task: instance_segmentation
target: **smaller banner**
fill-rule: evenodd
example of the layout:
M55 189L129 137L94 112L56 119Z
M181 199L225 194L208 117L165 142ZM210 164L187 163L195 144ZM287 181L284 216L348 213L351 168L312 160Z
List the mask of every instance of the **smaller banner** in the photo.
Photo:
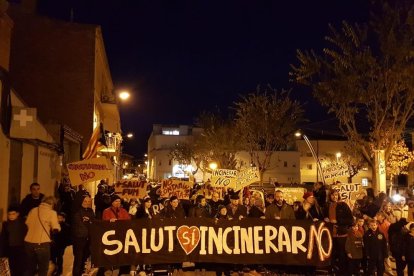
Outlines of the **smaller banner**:
M214 187L234 187L236 183L236 178L238 174L237 170L217 169L212 172L211 179L211 185Z
M304 193L307 191L305 188L297 187L278 187L274 189L277 190L279 190L283 192L283 197L286 202L292 206L295 201L299 201L302 202Z
M194 182L189 181L175 180L165 179L164 181L163 179L160 189L160 197L164 198L168 198L172 196L176 196L180 199L189 199L191 189L193 188Z
M256 167L252 167L250 168L244 169L240 171L237 175L236 182L234 189L234 191L238 191L249 185L254 183L260 181L259 171Z
M123 198L131 199L132 198L138 199L142 199L147 196L147 188L148 182L147 184L146 180L141 180L137 178L133 178L131 179L118 181L115 185L115 193Z
M326 179L336 179L340 177L345 177L349 175L349 170L348 165L342 162L332 162L334 163L327 164L327 165L323 167L323 172L325 180Z
M112 176L112 171L105 157L96 158L80 161L67 164L68 171L70 180L72 185L77 185L88 182L96 181L108 178Z
M332 188L338 191L340 200L344 201L348 204L351 209L354 205L356 200L361 199L366 195L366 191L363 189L361 184L357 183L342 183L340 184L332 185Z

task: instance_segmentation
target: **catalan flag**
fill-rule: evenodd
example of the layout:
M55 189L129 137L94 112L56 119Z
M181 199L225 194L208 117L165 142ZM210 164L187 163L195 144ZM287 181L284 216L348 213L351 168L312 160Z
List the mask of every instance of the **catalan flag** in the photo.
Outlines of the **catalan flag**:
M82 156L83 159L88 159L95 158L97 155L98 151L102 146L106 146L105 138L104 134L103 125L101 124L95 128L90 139L88 144Z

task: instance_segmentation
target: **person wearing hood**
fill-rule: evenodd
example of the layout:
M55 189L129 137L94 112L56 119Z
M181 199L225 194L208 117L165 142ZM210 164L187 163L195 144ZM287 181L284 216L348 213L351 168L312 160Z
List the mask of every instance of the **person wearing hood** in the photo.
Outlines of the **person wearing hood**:
M275 219L279 220L284 219L295 219L295 215L292 207L284 201L283 194L284 193L280 190L275 190L274 200L275 198L274 203L266 207L265 215L266 219Z
M38 207L34 208L30 211L26 220L26 224L28 228L28 231L25 237L25 248L27 256L27 263L29 275L35 275L36 268L38 271L38 276L46 276L48 271L49 266L51 243L51 232L59 232L61 229L60 225L58 221L57 212L53 209L56 204L56 199L52 196L47 196L42 199L42 203Z
M20 217L22 218L26 218L29 213L33 208L38 207L41 203L44 196L45 195L40 192L40 184L36 183L32 183L30 186L30 194L27 195L22 201L20 205Z
M73 247L74 261L73 266L72 275L77 276L81 276L84 271L85 263L90 254L89 248L90 244L90 235L89 231L90 225L94 221L95 217L94 211L92 209L92 198L88 195L84 195L80 208L76 208L79 210L73 215L72 232Z

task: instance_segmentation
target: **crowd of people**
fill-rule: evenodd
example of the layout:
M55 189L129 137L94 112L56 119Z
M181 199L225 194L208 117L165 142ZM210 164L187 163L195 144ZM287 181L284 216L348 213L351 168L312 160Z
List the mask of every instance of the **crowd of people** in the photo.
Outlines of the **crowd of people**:
M238 193L230 189L212 192L211 196L207 196L196 188L192 191L191 200L180 200L175 195L167 199L161 199L156 191L151 190L150 185L148 196L142 199L137 199L115 194L114 188L101 181L93 201L89 192L80 186L76 192L68 183L60 185L57 198L43 195L40 191L40 185L34 182L30 187L30 192L19 205L13 204L8 208L7 219L2 226L0 244L0 255L8 257L12 275L32 275L47 276L52 270L54 275L61 275L63 268L63 257L66 247L72 245L74 258L72 275L79 276L84 273L87 260L90 256L90 235L89 226L96 220L104 220L116 223L119 220L171 218L211 218L217 220L239 220L251 218L322 221L332 224L333 247L330 274L335 275L405 275L404 270L413 276L414 262L414 197L409 193L394 203L384 192L376 196L369 188L365 197L359 199L351 206L340 200L338 190L327 189L320 181L303 194L303 201L298 201L291 205L284 200L284 193L276 188L274 192L267 193L245 190ZM241 266L216 265L212 268L219 275L230 275L231 270L243 271L248 268ZM141 263L136 266L119 266L120 274L125 274L145 268ZM259 275L266 266L253 266L248 269L251 275ZM303 274L313 274L315 268L307 267ZM104 275L105 270L110 269L102 267L98 271L98 275ZM396 263L396 272L391 267L391 261ZM206 264L195 264L201 269ZM155 203L158 208L152 208ZM283 266L276 268L284 270Z

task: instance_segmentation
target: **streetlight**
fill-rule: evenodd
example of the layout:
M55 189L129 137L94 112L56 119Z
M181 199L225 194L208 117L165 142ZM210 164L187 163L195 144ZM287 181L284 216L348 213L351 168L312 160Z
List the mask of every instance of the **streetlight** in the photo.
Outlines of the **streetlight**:
M121 91L120 90L118 97L119 95L119 98L123 101L125 101L129 99L130 97L130 92L125 90Z
M295 137L299 138L302 137L305 141L307 145L310 150L313 157L317 165L317 182L318 180L318 172L321 176L322 180L325 186L325 180L323 172L321 163L311 143L306 135L302 133L299 130L295 132Z
M209 164L209 168L212 170L216 170L218 166L216 162L212 162L210 163Z
M340 157L341 159L341 152L337 152L336 155L336 161L338 164Z
M134 134L133 136L133 133L129 133L125 136L128 138L133 138Z

